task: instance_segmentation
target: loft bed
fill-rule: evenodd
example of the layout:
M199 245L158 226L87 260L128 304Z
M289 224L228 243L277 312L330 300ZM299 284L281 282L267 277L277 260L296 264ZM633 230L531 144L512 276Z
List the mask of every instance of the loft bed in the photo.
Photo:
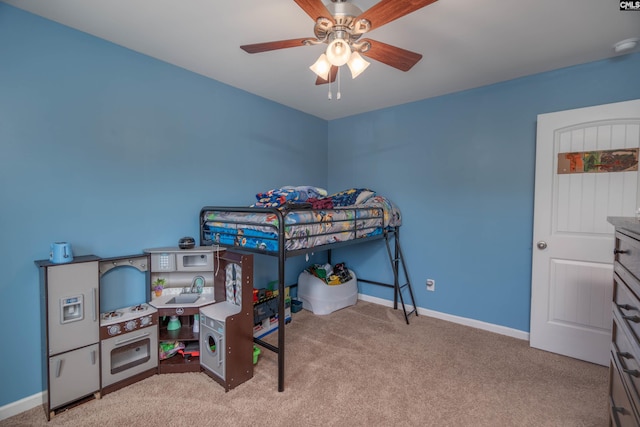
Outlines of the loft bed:
M228 207L206 206L200 209L200 246L216 245L278 258L278 295L285 295L285 263L288 258L314 252L327 251L331 263L331 250L350 245L377 240L384 240L395 280L392 284L359 278L358 281L394 288L394 306L396 310L399 296L407 325L410 315L417 312L399 240L399 230L401 223L400 211L386 198L364 189L351 189L326 197L302 197L304 193L289 188L283 193L259 193L256 198L260 201L251 207ZM256 343L278 355L278 391L284 391L285 327L278 328L278 344L276 346L254 337ZM278 317L284 324L285 314L285 298L279 298ZM403 288L408 290L413 310L407 311L402 293ZM407 282L401 285L399 281L399 267L401 267Z

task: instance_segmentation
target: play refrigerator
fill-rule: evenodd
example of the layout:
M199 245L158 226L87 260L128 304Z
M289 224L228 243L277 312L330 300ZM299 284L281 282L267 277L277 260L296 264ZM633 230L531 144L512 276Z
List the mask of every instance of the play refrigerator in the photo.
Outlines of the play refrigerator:
M45 386L45 412L48 419L61 409L75 402L94 395L99 398L100 382L99 318L99 284L98 257L90 255L73 258L72 262L64 264L55 264L49 261L35 261L40 269L43 353L44 357L43 382Z

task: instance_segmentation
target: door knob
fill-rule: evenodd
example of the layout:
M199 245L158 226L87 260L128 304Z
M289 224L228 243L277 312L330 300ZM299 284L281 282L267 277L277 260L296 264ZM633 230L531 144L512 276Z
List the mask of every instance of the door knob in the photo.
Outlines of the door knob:
M544 241L539 241L537 244L538 249L543 250L547 248L547 243Z

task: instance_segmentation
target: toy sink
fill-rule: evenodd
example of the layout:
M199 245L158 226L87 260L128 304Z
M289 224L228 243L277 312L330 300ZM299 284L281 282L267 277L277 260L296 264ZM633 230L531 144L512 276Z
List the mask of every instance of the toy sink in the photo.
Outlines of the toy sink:
M170 299L165 303L168 304L190 304L194 303L200 298L200 294L180 294Z

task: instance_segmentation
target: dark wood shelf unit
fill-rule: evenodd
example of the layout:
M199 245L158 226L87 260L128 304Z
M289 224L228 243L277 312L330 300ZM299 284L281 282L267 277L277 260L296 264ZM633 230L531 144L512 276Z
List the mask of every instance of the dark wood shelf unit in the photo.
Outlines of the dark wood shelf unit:
M194 342L199 343L199 333L193 333L194 316L199 313L199 307L180 307L178 308L162 308L158 309L159 321L159 334L158 338L159 342L168 341L180 341L185 343ZM197 372L200 371L200 363L198 357L184 357L180 354L177 354L165 360L159 360L158 369L158 374L169 373ZM172 314L178 316L181 324L181 328L177 330L167 330L167 325ZM181 311L181 315L177 313L177 309Z
M253 255L225 251L220 257L220 267L214 278L214 291L216 302L226 301L226 275L225 271L228 264L232 263L239 264L242 270L241 281L241 306L239 312L225 318L225 351L226 355L224 379L204 368L204 373L224 387L226 392L247 381L253 377L254 370L253 361L253 303L252 299L254 274ZM200 334L204 333L201 327Z
M158 374L174 373L195 372L200 372L200 361L199 357L184 357L179 354L177 354L172 357L162 361L158 367Z

